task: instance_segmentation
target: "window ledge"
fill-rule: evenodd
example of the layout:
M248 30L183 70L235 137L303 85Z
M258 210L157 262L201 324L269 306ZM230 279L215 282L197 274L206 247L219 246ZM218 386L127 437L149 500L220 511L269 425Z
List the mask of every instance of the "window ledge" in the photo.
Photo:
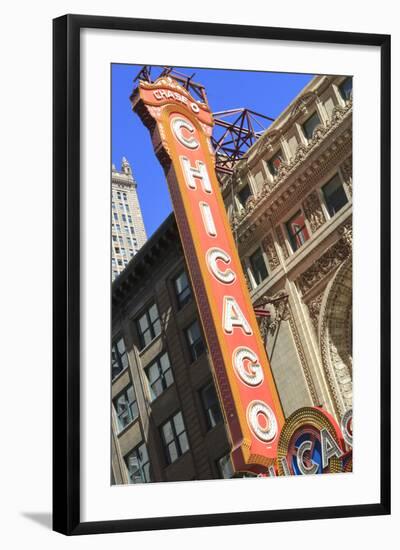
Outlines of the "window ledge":
M111 383L114 384L120 378L121 378L123 374L129 370L129 363L127 367L126 367L121 371L113 378L112 377Z
M139 356L140 357L145 354L148 349L162 337L162 332L160 332L160 334L155 337L143 348L137 351Z
M131 427L138 421L139 421L139 416L137 416L137 417L129 422L122 430L117 433L118 438L125 434L129 429Z

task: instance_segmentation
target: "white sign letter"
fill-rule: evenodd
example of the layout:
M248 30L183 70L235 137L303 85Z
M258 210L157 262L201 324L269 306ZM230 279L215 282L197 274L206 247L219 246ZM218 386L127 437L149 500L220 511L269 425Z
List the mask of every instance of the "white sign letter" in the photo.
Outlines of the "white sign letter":
M342 452L332 436L325 427L320 431L321 437L322 459L322 465L324 469L328 466L329 460L332 456L336 456L338 458L342 457Z
M206 165L201 161L197 160L196 165L192 167L188 158L184 156L180 156L180 159L186 183L189 188L196 190L197 188L195 178L200 179L202 183L203 189L206 193L212 193L211 185L206 167Z
M306 440L302 442L298 448L297 453L297 463L300 471L302 475L312 474L316 474L318 471L318 465L312 461L312 466L306 466L304 462L304 452L312 450L312 443Z
M211 272L215 277L218 281L224 284L230 284L234 282L236 278L235 274L232 270L228 268L223 271L219 268L217 264L217 259L227 264L231 262L230 256L223 250L219 248L210 248L206 254L206 262Z
M256 386L263 382L264 378L264 374L258 357L256 353L247 347L237 347L233 354L233 364L235 371L243 382L251 386ZM247 369L245 368L244 363L247 359L248 362Z
M213 237L217 237L217 233L214 221L210 207L208 203L204 202L200 202L199 205L204 225L209 236Z
M233 331L233 327L240 327L246 335L252 335L252 331L250 326L234 297L226 296L224 297L223 318L223 327L225 331L230 335Z
M181 129L186 129L190 134L194 133L195 129L192 124L188 121L182 118L174 117L171 122L172 129L175 136L182 145L189 149L193 150L198 148L199 144L197 140L192 136L188 138L185 137Z
M248 424L255 435L264 442L270 442L277 436L277 422L274 414L271 408L267 404L262 401L253 401L248 405L247 414ZM260 416L263 416L265 420L265 425L260 424Z

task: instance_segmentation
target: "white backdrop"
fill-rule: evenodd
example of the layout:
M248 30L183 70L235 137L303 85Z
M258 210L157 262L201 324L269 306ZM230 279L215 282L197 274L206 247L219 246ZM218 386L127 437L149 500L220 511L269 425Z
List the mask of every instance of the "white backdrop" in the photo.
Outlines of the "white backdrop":
M330 9L322 8L320 1L310 0L306 7L293 0L271 6L254 1L234 5L232 1L207 1L180 9L177 3L156 1L153 6L98 0L94 10L89 1L79 1L33 4L26 2L13 2L3 11L2 46L2 95L3 211L1 222L4 254L2 276L2 311L8 310L2 325L3 349L2 411L3 431L1 461L2 480L1 495L2 508L0 540L5 548L22 548L29 545L45 548L61 548L72 544L78 548L107 548L110 544L131 545L150 548L202 548L221 544L239 548L256 539L264 545L288 548L302 540L329 548L335 548L339 541L346 547L374 548L391 539L398 530L400 511L398 495L394 493L392 517L368 518L282 524L212 528L192 530L95 536L68 539L52 532L48 528L51 505L51 143L51 18L66 13L91 13L101 15L179 19L368 32L393 33L393 67L400 66L400 32L396 26L395 2L382 1L361 14L358 4L339 0ZM393 98L400 95L399 69L393 75ZM399 280L399 253L394 260L393 280ZM394 186L392 204L400 204L398 186ZM399 405L394 402L394 429L399 419ZM399 304L399 290L393 289L394 311ZM392 388L398 387L400 376L394 368ZM400 329L397 315L393 325L394 340ZM399 137L393 135L393 151L400 149ZM399 108L393 105L393 119L398 122ZM394 165L393 181L399 181L399 169ZM394 439L393 457L397 457L400 447ZM400 486L396 468L393 475L394 486ZM396 353L392 364L399 363Z

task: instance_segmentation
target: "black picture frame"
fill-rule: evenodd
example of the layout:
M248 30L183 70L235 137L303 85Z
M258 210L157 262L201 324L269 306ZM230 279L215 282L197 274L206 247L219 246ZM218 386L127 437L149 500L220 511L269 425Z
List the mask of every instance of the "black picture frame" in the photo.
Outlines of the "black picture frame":
M53 20L53 144L54 148L53 159L53 219L54 243L53 247L54 305L53 330L53 530L70 535L244 524L390 514L390 35L385 35L208 23L75 15L67 15ZM381 110L380 135L381 251L381 347L380 392L381 412L380 471L381 494L379 502L359 505L197 515L89 522L81 522L80 516L80 213L80 31L84 28L150 32L244 38L370 46L378 46L381 52Z

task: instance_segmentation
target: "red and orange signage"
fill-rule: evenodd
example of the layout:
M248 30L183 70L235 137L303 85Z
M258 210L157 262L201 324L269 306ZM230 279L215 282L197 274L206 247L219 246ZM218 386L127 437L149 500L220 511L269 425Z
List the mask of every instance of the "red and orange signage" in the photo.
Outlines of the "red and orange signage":
M142 81L131 97L134 110L151 132L154 148L166 174L177 223L191 280L211 358L215 378L232 444L232 460L236 471L251 470L259 472L261 467L268 467L276 461L278 441L284 418L269 363L260 334L222 198L214 166L215 161L210 139L213 123L212 115L206 105L193 99L189 92L170 77L164 77L151 84Z

